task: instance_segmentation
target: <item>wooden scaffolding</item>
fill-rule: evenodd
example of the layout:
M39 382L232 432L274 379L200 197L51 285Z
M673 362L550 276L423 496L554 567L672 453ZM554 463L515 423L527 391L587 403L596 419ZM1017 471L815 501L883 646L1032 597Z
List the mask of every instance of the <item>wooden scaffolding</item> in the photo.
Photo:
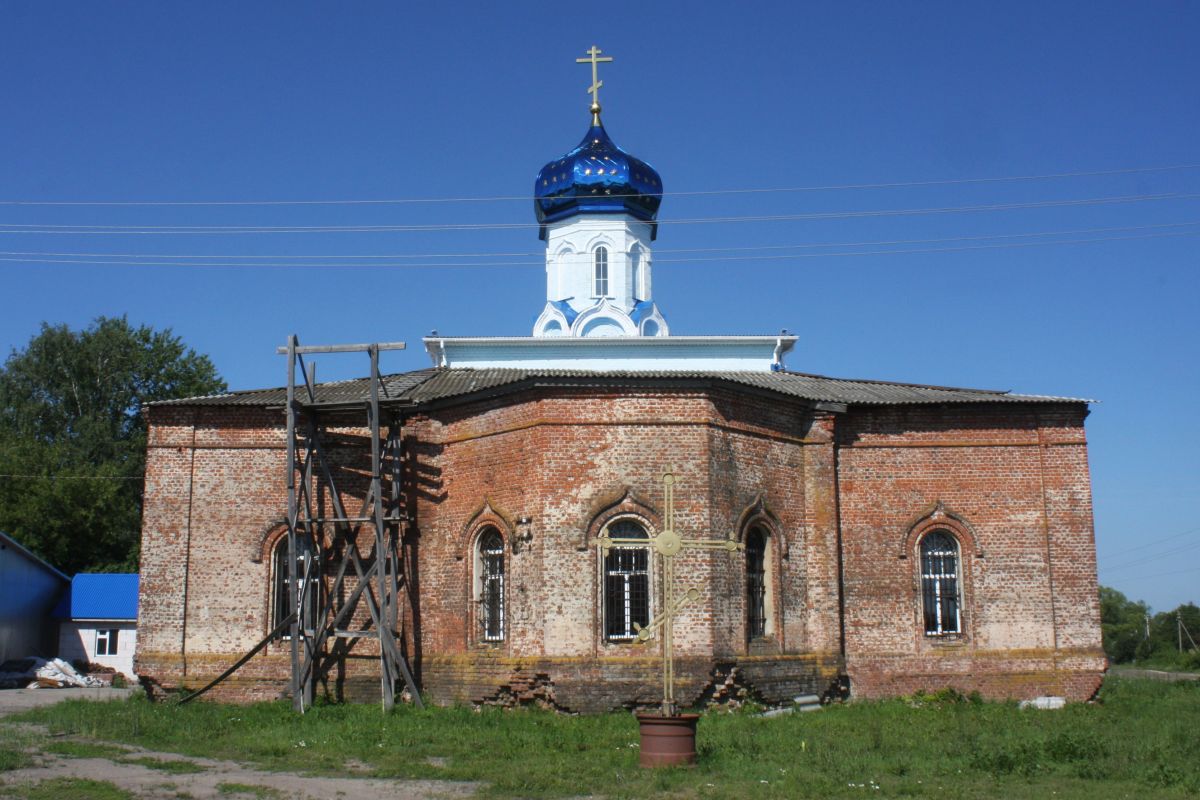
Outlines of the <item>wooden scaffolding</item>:
M390 405L385 424L381 402L388 400L379 369L379 352L404 348L403 342L302 347L294 334L278 352L287 356L287 459L286 472L287 504L289 636L293 708L301 713L312 704L317 681L360 640L378 640L382 708L393 707L401 680L413 703L421 706L421 699L403 650L401 592L406 589L403 538L406 522L402 499L402 410ZM338 414L340 424L356 407L365 413L370 444L369 487L357 513L348 512L323 435L327 415ZM367 401L321 402L315 381L315 370L305 366L305 354L363 352L369 355L370 372ZM368 554L360 551L360 536L366 525L373 533ZM301 540L314 546L317 558L298 558ZM353 613L362 603L367 617Z

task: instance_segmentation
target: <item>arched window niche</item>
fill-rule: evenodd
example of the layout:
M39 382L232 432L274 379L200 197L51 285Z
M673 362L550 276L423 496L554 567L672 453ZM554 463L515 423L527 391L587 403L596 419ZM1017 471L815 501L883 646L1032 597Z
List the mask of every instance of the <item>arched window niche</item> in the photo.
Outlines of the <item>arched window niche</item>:
M957 540L947 529L934 529L922 535L919 544L921 580L922 614L924 634L931 637L956 636L962 633L961 605L960 548Z
M913 559L916 623L922 637L929 641L942 639L959 640L969 637L970 581L974 565L981 565L985 555L978 536L968 520L939 500L920 513L910 524L900 543L899 557L903 560Z
M759 494L741 513L737 526L740 540L744 545L742 568L742 610L745 642L750 653L773 652L775 647L783 645L779 638L780 615L777 606L779 598L778 580L781 568L779 558L787 559L787 549L779 532L782 528L777 517L769 510L765 497Z
M771 570L770 566L769 535L762 525L752 525L747 532L745 538L745 568L746 634L748 642L763 639L773 634L773 603L769 587Z
M489 525L481 529L474 550L474 598L477 605L476 619L479 641L494 643L503 642L506 634L505 613L505 588L506 572L504 539L496 527Z
M649 300L649 287L646 254L640 245L635 244L630 251L630 259L633 295L636 301Z
M593 296L600 298L609 297L609 255L607 247L602 245L595 248L593 257L594 267Z
M300 611L299 629L307 636L314 636L321 600L321 588L319 554L310 535L298 531L296 537L295 568L297 595L297 606ZM285 532L274 545L272 557L272 589L273 599L272 628L281 626L291 612L290 576L288 566L288 537Z
M637 628L646 626L650 620L650 557L649 538L645 526L635 518L621 517L609 522L604 528L610 538L647 539L647 547L633 546L611 547L603 559L603 627L605 640L611 642L628 642L637 639Z

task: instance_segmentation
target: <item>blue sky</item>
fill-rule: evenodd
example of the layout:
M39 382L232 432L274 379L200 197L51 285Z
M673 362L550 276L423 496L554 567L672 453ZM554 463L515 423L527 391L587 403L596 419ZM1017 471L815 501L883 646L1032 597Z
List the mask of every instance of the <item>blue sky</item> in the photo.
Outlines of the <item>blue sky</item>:
M655 297L676 334L797 332L801 339L787 366L799 371L1097 398L1088 426L1102 582L1162 609L1200 598L1200 472L1198 272L1200 73L1200 6L1184 2L1055 4L543 3L416 4L370 3L6 4L0 37L0 260L0 349L22 348L44 320L81 327L100 314L171 328L214 362L235 389L281 384L285 365L272 351L292 331L309 343L405 340L411 349L383 358L390 371L426 366L421 335L526 335L545 298L531 202L521 199L428 203L276 205L16 205L8 201L271 201L527 197L539 167L574 146L586 131L588 69L573 62L594 42L617 60L602 72L605 125L616 142L660 170L666 191L655 257ZM510 222L531 227L471 230L299 233L128 233L43 226L290 226L437 225ZM352 264L395 255L375 267L192 267L51 262L106 261L267 263ZM676 224L696 217L842 215L758 222ZM322 379L355 375L363 365L342 358L320 362ZM805 191L670 195L674 192L799 188ZM980 183L973 179L1073 174ZM887 188L811 188L905 183Z

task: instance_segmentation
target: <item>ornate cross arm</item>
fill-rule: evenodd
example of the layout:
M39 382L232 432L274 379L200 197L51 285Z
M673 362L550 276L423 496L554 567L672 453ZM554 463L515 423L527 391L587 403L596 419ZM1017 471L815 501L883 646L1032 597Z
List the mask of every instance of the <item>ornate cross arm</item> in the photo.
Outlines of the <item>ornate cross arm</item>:
M678 598L668 610L657 615L647 626L643 627L635 623L634 628L637 633L638 643L645 643L653 636L655 632L665 624L669 618L673 618L675 614L690 602L697 600L700 596L699 588L691 587L688 591Z
M654 547L654 539L640 538L615 538L609 537L606 531L594 540L595 544L600 547L602 554L607 555L610 549L617 547Z

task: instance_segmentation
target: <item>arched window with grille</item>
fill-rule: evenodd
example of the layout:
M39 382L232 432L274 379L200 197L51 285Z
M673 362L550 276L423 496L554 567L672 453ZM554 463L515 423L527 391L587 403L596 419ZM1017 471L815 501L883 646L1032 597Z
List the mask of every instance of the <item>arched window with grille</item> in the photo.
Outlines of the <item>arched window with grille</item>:
M309 535L297 532L296 539L295 568L298 606L301 610L300 629L311 634L315 627L320 606L320 582L318 554ZM288 538L285 534L276 544L273 553L273 626L278 627L290 614L290 579L288 567Z
M646 626L649 622L649 547L625 547L611 547L604 559L604 580L605 638L611 641L627 641L637 638L637 626ZM645 528L633 519L623 518L610 523L607 527L608 535L613 538L627 538L648 539Z
M603 246L598 246L594 252L594 296L603 298L609 295L609 273L608 252L607 248Z
M502 642L505 637L505 576L504 541L498 530L490 526L478 537L475 560L478 607L478 621L481 640L487 642Z
M920 542L922 598L924 631L927 637L961 633L961 601L959 571L959 547L956 539L945 530L935 530L924 536Z
M765 532L756 525L748 531L745 541L746 598L747 617L746 621L747 639L752 640L765 637L768 633L767 604L767 574L766 570L767 540Z

